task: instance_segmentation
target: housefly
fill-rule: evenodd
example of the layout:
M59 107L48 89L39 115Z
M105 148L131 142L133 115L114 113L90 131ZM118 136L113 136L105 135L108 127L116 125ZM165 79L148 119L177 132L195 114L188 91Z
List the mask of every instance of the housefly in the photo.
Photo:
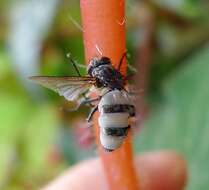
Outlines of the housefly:
M113 67L111 60L107 57L102 57L100 58L96 57L91 60L87 68L88 76L81 76L75 61L71 59L72 64L77 72L78 76L66 76L62 77L50 76L33 76L29 78L31 80L36 83L40 84L56 92L60 95L65 97L68 101L74 101L78 102L78 105L89 104L97 102L94 106L89 115L87 120L90 121L94 113L99 110L100 114L99 119L100 133L100 137L101 143L105 150L112 151L120 147L128 132L130 128L129 122L129 118L135 116L135 108L131 100L131 96L129 92L125 89L125 85L127 81L127 77L121 74L120 69L123 61L126 54L124 54L121 59L118 68ZM92 99L89 93L93 87L99 92L97 98Z

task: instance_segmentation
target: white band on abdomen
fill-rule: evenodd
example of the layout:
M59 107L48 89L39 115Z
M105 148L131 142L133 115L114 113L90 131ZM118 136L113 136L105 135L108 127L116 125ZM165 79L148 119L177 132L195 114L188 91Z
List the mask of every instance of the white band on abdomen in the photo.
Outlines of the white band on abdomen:
M107 114L101 114L99 117L98 122L99 120L99 125L105 128L123 128L128 126L129 125L128 121L129 115L128 113L109 113Z

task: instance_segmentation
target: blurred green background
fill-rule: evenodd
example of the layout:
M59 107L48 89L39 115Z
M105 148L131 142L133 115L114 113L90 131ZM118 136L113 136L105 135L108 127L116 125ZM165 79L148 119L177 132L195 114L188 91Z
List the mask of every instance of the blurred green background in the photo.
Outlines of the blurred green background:
M51 91L30 83L26 78L31 75L71 75L75 74L66 55L70 53L78 63L84 63L84 54L80 16L79 1L73 0L27 0L7 1L1 0L0 5L0 150L0 190L11 190L38 189L58 175L67 168L80 161L97 155L93 139L93 132L86 128L85 119L89 109L85 107L75 113L65 111L73 105ZM134 138L134 149L136 153L150 150L173 149L183 154L188 162L189 178L186 190L206 190L209 186L209 145L208 141L209 129L209 31L209 1L188 0L176 1L172 0L140 1L127 0L126 5L127 46L129 63L138 69L138 88L143 90L138 104L140 125L135 131ZM82 69L81 73L85 74L85 69Z

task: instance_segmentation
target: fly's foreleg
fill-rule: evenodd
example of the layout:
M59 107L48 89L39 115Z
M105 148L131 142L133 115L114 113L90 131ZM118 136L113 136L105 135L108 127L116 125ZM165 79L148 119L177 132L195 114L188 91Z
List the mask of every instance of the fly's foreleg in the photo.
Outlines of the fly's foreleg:
M81 102L81 105L83 105L95 102L99 101L101 98L99 97L91 99L86 99Z
M90 105L88 106L93 107L95 106L91 104L100 100L100 97L97 98L91 99L85 99L83 100L76 106L75 111L79 109L81 106L86 105Z
M98 105L96 105L91 111L88 116L87 118L87 122L90 122L91 121L93 116L96 112L98 109Z

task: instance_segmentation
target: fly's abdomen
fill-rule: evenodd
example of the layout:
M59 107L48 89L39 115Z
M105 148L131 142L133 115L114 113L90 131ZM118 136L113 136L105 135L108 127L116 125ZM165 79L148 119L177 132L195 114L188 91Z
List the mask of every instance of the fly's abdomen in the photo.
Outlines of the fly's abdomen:
M109 151L113 151L121 146L124 140L127 135L130 128L129 122L129 118L134 116L135 112L135 110L133 104L132 105L130 99L128 96L126 92L118 90L113 90L104 95L101 100L99 104L99 109L100 115L98 119L99 120L100 132L100 139L101 143L105 150Z
M110 113L104 114L104 113L100 115L99 120L99 125L103 127L104 128L123 128L128 126L128 122L129 114L127 113Z
M127 136L129 128L130 128L128 121L129 114L127 113L108 113L106 114L101 114L99 118L100 132L100 140L102 145L107 151L111 151L116 149L120 147L121 146L123 142L125 137Z

